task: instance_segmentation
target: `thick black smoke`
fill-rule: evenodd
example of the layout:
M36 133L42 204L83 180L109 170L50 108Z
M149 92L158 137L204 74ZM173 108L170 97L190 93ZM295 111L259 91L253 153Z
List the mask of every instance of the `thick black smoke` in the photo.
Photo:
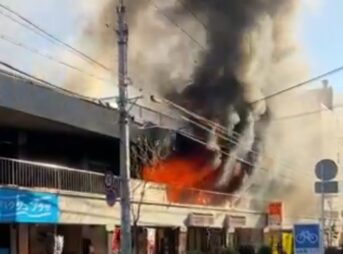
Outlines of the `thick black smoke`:
M184 0L182 5L172 11L174 18L188 22L195 18L207 29L207 47L203 52L201 63L194 70L193 82L179 96L174 96L174 100L183 105L190 110L213 121L218 123L229 129L227 133L229 140L218 135L217 142L222 153L220 170L223 172L217 180L220 184L215 186L216 190L225 190L231 192L237 190L241 185L245 175L250 175L259 155L260 145L264 138L260 128L265 128L268 121L268 110L256 111L246 95L250 90L257 91L255 98L264 94L263 88L258 83L254 84L254 80L246 80L245 75L254 60L253 52L248 49L256 43L249 38L249 33L259 28L262 19L268 18L272 27L273 48L265 48L266 52L271 52L271 62L277 63L290 49L283 46L282 35L285 31L283 17L291 14L295 6L295 1L290 0ZM200 136L206 135L206 132L198 128L194 131ZM238 115L238 122L232 123L232 114ZM247 139L241 148L241 142L243 138ZM268 45L260 45L260 47L268 47ZM233 156L226 156L229 152ZM229 128L233 125L233 131ZM235 156L241 159L231 158Z

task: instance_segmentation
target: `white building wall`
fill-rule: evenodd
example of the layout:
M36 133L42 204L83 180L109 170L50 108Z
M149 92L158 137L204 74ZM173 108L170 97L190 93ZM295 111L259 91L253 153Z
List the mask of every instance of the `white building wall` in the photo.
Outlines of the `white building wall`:
M189 205L177 204L168 202L164 189L160 186L148 184L138 184L134 182L135 187L133 193L132 220L137 220L138 225L144 225L174 227L185 227L188 216L192 213L208 214L212 214L214 218L214 223L211 227L223 228L226 215L233 215L246 217L246 227L263 228L266 222L264 213L263 212L245 208L231 208L226 204L220 207L216 207L195 205ZM120 206L117 202L112 208L108 206L103 195L79 195L63 192L60 196L60 224L67 224L105 225L120 225ZM143 200L141 198L142 188L145 188Z

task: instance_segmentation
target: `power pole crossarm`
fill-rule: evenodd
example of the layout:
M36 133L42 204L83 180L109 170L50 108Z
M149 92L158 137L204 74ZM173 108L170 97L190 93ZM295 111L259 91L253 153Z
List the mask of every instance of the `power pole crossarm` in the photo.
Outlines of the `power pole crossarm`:
M130 118L128 112L128 99L127 66L127 59L128 37L129 33L126 21L126 8L122 0L120 0L117 7L118 25L117 31L118 43L118 71L119 93L118 106L120 114L120 174L121 212L121 254L132 254L131 220L130 213L131 209L130 190L130 148L129 125Z

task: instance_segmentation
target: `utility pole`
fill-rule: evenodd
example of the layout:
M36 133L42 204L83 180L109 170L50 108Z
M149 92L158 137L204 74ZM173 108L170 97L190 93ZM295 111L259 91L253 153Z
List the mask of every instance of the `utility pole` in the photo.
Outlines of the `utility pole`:
M128 37L129 33L128 30L128 26L126 22L126 8L124 4L124 0L119 0L119 3L117 7L117 12L118 22L117 26L118 48L118 69L119 95L118 104L120 115L120 184L121 206L121 237L120 246L121 254L132 254L131 218L130 215L131 208L130 191L130 148L129 125L130 119L128 109L128 94L127 71L127 59Z

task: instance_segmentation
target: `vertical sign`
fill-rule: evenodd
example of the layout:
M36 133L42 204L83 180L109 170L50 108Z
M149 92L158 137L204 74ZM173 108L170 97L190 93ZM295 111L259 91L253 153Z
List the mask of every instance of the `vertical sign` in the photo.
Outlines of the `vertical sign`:
M152 228L148 228L147 231L147 242L148 240L147 249L147 254L154 254L155 252L156 233L156 229Z
M282 243L283 249L285 253L286 254L292 254L293 252L293 237L292 233L282 233Z
M121 231L120 233L120 228L115 228L115 229L112 234L112 253L119 253L120 247L120 237Z
M281 227L282 223L282 203L280 202L273 202L269 204L268 209L268 225L271 227Z

